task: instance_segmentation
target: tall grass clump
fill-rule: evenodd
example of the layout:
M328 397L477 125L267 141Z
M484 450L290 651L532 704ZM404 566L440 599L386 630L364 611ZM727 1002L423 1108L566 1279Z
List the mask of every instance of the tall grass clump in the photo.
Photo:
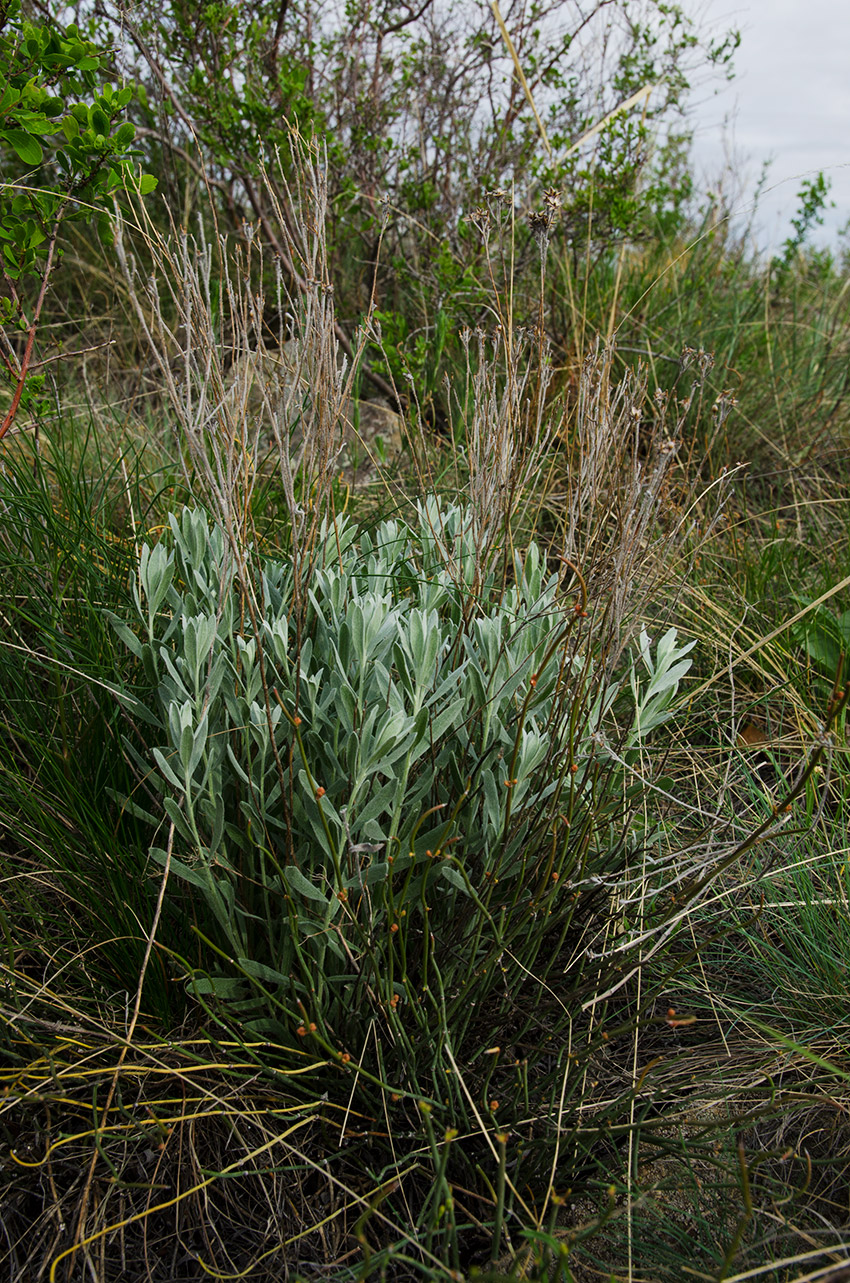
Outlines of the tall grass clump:
M144 707L132 691L145 692L145 678L108 623L107 611L125 615L132 602L128 586L135 549L120 536L128 503L142 514L149 482L132 460L107 461L98 453L98 475L90 476L84 462L92 456L89 434L67 419L65 442L43 443L39 456L25 450L4 457L0 474L0 572L4 586L4 627L0 650L0 721L5 747L0 769L0 825L5 896L1 913L12 976L15 972L15 941L28 959L21 985L32 1014L40 1012L37 977L48 991L58 978L94 1010L102 995L131 990L145 944L139 925L150 908L146 833L119 803L136 784L123 741L139 743ZM177 1019L186 1002L161 971L151 976L147 1001L165 1019ZM176 902L168 911L179 924L182 911Z

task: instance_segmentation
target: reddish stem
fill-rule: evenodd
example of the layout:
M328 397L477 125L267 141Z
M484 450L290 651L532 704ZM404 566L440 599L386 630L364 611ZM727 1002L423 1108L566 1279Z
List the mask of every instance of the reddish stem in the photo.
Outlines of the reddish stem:
M48 249L47 259L44 270L41 287L31 322L28 329L27 340L16 387L10 407L0 427L0 441L4 438L14 422L19 406L31 359L37 326L46 296L60 224L64 210L64 206L60 208L55 222Z

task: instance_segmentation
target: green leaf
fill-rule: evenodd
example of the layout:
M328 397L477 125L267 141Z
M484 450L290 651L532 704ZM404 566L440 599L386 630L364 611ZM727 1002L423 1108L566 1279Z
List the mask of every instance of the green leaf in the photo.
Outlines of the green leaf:
M184 788L184 782L180 780L172 768L168 759L160 749L154 747L152 751L154 758L162 774L171 785L182 792Z
M68 142L71 142L78 137L80 132L79 125L75 117L70 114L63 119L62 126L63 131Z
M117 148L122 149L129 145L134 139L136 130L134 125L130 122L124 122L119 128L114 136L113 141Z
M326 906L327 898L296 866L288 866L283 872L284 879L290 892Z
M463 894L468 897L470 894L468 886L461 873L455 868L448 864L443 864L440 869L441 876L455 888Z
M142 820L154 829L158 822L156 816L122 793L114 789L107 787L106 794L120 806L121 810Z
M154 190L158 184L158 179L154 176L150 174L143 174L139 182L138 189L140 195L145 196Z
M464 698L458 698L448 708L444 709L431 720L429 730L431 741L435 742L449 730L454 728L462 718L464 707Z
M54 120L48 118L41 113L21 113L18 117L18 122L25 133L40 135L50 135L58 132L59 127Z
M214 978L201 978L192 980L192 987L195 992L202 995L211 995L220 999L229 1000L237 999L245 995L244 980L227 977L216 977Z
M102 211L97 215L97 228L98 234L103 244L108 247L112 247L115 242L114 232L111 218L108 212Z
M239 957L236 964L250 977L269 984L282 984L289 985L290 977L266 965L249 958Z
M820 629L814 628L805 635L805 646L812 660L830 675L837 672L841 656L841 649L839 645L826 629Z
M0 131L0 135L9 143L23 162L28 165L39 165L43 158L43 149L37 140L21 130L14 129Z
M174 825L177 833L188 843L192 843L193 839L192 831L180 806L173 797L165 796L163 800L163 807L168 817Z
M3 251L6 262L6 270L13 279L18 279L21 273L21 266L19 262L18 256L12 246L7 243L3 247Z
M207 888L208 881L201 872L197 871L176 858L172 855L170 862L170 871L176 877L192 885L202 888ZM167 852L159 848L151 848L149 854L156 863L164 867L168 861Z

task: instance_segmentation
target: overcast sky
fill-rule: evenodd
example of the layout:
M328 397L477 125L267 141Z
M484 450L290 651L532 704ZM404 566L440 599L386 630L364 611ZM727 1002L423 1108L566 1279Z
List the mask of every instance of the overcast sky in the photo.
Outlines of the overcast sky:
M729 86L716 93L706 84L694 98L695 161L708 186L715 182L727 155L734 157L736 172L745 179L745 191L752 191L764 160L773 160L757 226L759 244L770 251L790 234L789 219L795 211L801 180L823 170L832 181L831 197L836 203L817 239L824 244L850 219L850 0L684 0L684 8L694 16L703 15L708 30L735 27L742 31L742 43L736 58L737 75Z

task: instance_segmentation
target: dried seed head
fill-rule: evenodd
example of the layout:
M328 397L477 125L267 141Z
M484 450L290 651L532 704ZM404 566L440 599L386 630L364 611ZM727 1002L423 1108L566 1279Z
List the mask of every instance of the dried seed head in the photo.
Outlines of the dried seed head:
M542 211L534 211L529 216L529 225L538 247L541 257L545 257L547 251L551 233L557 222L561 207L561 198L559 192L553 188L549 188L544 194L544 207Z
M469 218L470 223L476 228L484 239L488 238L491 225L491 216L489 210L484 206L478 206L470 213Z
M549 214L535 211L529 215L529 226L536 242L541 259L545 258L548 248L551 225Z

